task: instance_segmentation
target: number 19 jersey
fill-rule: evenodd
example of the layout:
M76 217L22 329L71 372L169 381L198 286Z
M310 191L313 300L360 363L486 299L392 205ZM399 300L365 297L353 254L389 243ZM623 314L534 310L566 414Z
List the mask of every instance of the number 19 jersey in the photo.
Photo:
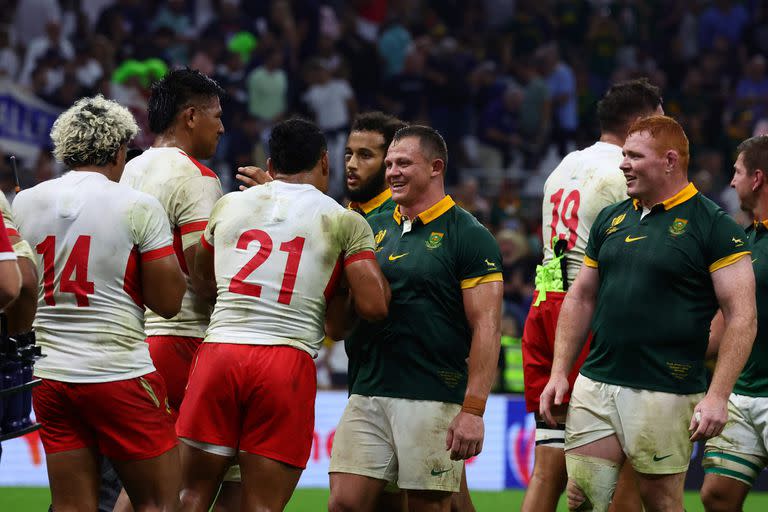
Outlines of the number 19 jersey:
M104 175L92 172L72 171L57 179L48 181L20 193L12 205L20 234L34 249L41 289L34 325L38 342L46 356L35 364L35 374L40 377L67 382L105 382L128 379L144 375L155 370L144 338L144 313L139 262L173 255L170 226L161 205L150 196L109 180Z
M568 277L569 284L574 281L583 261L591 227L600 211L608 205L625 200L627 196L627 188L625 179L619 167L623 158L621 146L602 142L598 142L587 148L568 154L549 176L544 185L544 199L542 209L542 233L544 249L544 265L553 258L553 237L568 240L566 256Z
M315 357L324 337L324 322L326 305L341 274L342 266L361 259L375 259L373 234L366 220L357 213L346 209L311 185L274 181L267 184L225 195L215 206L202 240L203 245L214 252L217 299L204 342L267 345L288 345L305 351Z

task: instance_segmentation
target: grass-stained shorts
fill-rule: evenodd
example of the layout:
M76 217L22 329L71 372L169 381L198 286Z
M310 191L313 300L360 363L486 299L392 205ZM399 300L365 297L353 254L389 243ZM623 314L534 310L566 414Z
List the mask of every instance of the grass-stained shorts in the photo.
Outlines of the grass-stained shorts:
M574 386L566 420L565 445L566 451L591 443L615 434L630 462L636 471L647 474L675 474L687 471L693 446L689 439L691 434L688 430L695 406L703 397L704 393L686 394L677 394L639 389L597 382L580 374Z
M450 453L446 448L446 435L450 424L462 408L458 404L397 398L351 395L334 436L329 472L357 474L396 483L402 489L459 492L464 461L450 461Z

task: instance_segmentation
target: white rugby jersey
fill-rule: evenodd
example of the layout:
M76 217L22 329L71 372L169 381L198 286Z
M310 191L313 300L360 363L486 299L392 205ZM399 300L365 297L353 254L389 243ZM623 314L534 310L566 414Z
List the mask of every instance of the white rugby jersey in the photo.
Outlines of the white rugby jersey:
M544 248L544 265L553 258L552 240L556 237L568 240L566 258L569 284L573 282L583 261L590 230L598 213L606 206L627 199L626 181L619 167L623 158L621 147L603 142L597 142L590 147L568 154L552 172L545 183L542 210L542 233Z
M127 163L120 182L157 198L167 213L174 239L174 248L185 276L189 274L183 254L184 250L198 243L202 232L205 228L213 206L222 195L222 189L216 174L178 148L151 148ZM165 319L150 310L146 311L146 332L148 336L170 335L203 338L212 310L212 304L196 296L188 281L180 312L171 319Z
M245 191L227 194L216 204L203 237L203 245L214 252L217 298L205 342L269 345L289 345L305 351L315 358L324 337L324 324L326 305L341 275L343 265L365 258L375 259L372 230L362 216L343 207L311 185L274 181Z
M8 236L15 236L20 237L16 224L13 217L10 204L4 194L0 192L0 212L2 216ZM23 257L34 261L34 256L29 243L22 239L21 239L13 245L13 250L18 257Z
M40 286L38 308L34 323L38 343L47 357L35 363L35 374L40 377L67 382L103 382L128 379L154 371L144 333L144 312L140 275L140 262L172 255L173 251L169 224L161 205L152 197L110 180L100 173L72 171L59 178L45 182L20 193L14 200L13 211L20 233L34 248Z

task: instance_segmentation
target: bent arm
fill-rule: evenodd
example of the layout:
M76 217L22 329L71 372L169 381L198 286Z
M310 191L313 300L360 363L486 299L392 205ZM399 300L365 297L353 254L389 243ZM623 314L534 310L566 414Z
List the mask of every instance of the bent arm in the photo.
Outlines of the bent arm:
M171 254L163 257L141 261L141 275L143 298L145 305L159 315L165 318L171 318L179 312L184 294L186 290L186 281L175 254Z
M719 347L719 355L713 378L706 395L727 399L750 354L756 334L756 322L755 279L750 257L742 257L733 264L719 269L712 273L712 281L722 313L723 323L722 335Z
M3 309L18 297L21 287L22 282L17 260L13 259L0 261L0 309Z
M345 264L344 274L349 286L356 313L362 318L371 322L383 320L387 317L391 293L389 285L374 257L365 259L357 259Z
M212 302L216 297L216 286L215 279L209 279L202 277L196 272L197 266L197 259L199 256L201 244L198 243L187 248L183 252L186 264L186 267L189 271L190 287L197 296ZM203 252L207 253L210 252L206 250ZM202 234L202 231L198 233Z
M462 289L464 309L472 334L468 366L468 382L465 396L479 398L484 402L487 398L495 377L500 349L501 329L501 316L503 292L503 282L497 281L483 283L471 288Z

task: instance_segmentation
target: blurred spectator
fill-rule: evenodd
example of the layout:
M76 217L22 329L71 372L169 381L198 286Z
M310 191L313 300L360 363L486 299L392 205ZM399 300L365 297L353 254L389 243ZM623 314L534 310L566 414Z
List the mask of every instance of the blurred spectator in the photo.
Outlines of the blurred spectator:
M314 60L308 65L307 74L307 80L310 85L302 97L313 116L317 124L326 135L328 146L329 161L331 168L331 181L329 187L329 194L337 198L341 197L344 162L344 148L350 121L356 112L356 101L351 88L346 80L338 78L333 78L331 73L320 61Z
M751 109L755 121L760 120L768 114L768 76L766 73L766 61L764 55L753 55L745 65L743 76L739 80L736 86L735 93L735 107L738 109Z
M488 170L508 169L512 160L513 151L521 145L522 141L519 131L519 122L520 110L524 96L521 88L516 85L509 85L502 95L490 104L485 110L478 126L478 132L480 143L480 160L483 167Z
M385 110L399 118L409 122L420 121L426 119L427 82L424 74L426 57L423 50L414 45L407 54L402 73L394 76L384 82L380 94L380 101Z
M552 103L553 123L553 140L557 146L560 156L563 156L569 152L568 144L572 142L578 125L578 121L576 97L576 84L573 69L565 62L561 60L557 46L552 43L537 50L536 57L541 66L542 75L548 83Z
M524 235L517 231L509 230L501 230L496 236L502 255L504 283L504 300L505 312L514 317L519 325L524 325L526 316L533 296L534 286L533 277L538 258L531 255L527 241Z
M382 28L378 41L378 51L381 58L384 62L384 76L387 78L398 74L402 72L404 67L406 56L412 41L411 35L399 19L393 18L386 24Z
M288 83L287 75L283 69L283 52L279 49L273 49L268 52L262 65L250 72L247 77L248 107L250 114L260 121L263 125L268 126L279 120L284 114L287 107L286 103L287 99Z
M487 226L490 220L490 205L487 200L480 195L478 178L472 176L467 176L462 179L460 184L454 193L453 196L458 205L473 215L483 224Z
M357 30L357 20L354 9L350 7L345 7L340 15L340 36L338 42L338 47L350 70L348 78L357 98L360 107L365 110L370 109L374 106L376 93L378 92L382 73L376 46L371 42L360 36Z
M25 48L34 40L45 36L47 29L46 24L40 21L57 20L61 20L61 10L57 0L20 0L16 2L16 11L13 20L13 26L16 43ZM46 50L42 50L41 55Z
M47 18L45 24L45 33L31 40L27 48L21 73L19 78L19 82L25 85L29 84L32 73L41 58L52 56L54 51L60 57L62 61L69 61L75 58L74 46L62 35L60 20L55 14L46 14Z
M712 49L717 38L723 38L731 48L735 48L738 43L749 20L749 15L744 6L731 0L714 0L710 6L703 11L699 20L699 45L704 50Z
M549 136L551 116L551 102L549 88L547 82L543 79L533 58L523 60L520 66L520 73L524 86L522 103L520 107L519 120L519 131L522 141L521 147L524 158L523 166L527 170L534 170L538 164L546 148Z
M15 50L12 46L10 38L9 30L7 26L2 26L0 29L0 79L7 78L13 80L17 77L21 67L20 59L18 57Z

